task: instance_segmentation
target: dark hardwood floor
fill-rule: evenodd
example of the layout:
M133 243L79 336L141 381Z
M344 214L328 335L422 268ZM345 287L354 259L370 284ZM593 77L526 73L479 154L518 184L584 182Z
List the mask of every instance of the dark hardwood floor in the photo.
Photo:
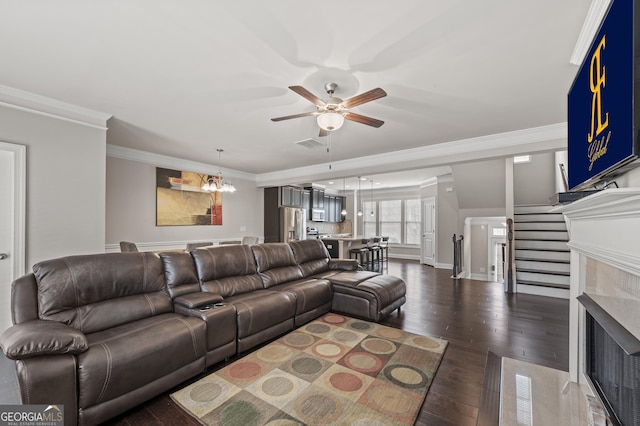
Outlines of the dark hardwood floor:
M504 294L502 284L471 280L452 280L450 270L436 269L413 262L394 261L389 264L389 273L403 277L407 283L407 301L400 316L392 315L382 323L412 332L442 338L449 341L448 347L429 391L416 425L476 425L488 352L561 370L568 371L569 331L569 300L522 294Z
M390 260L387 273L402 277L407 283L407 301L399 315L395 312L382 323L411 332L446 339L449 344L415 425L475 425L482 395L484 374L488 352L566 371L568 367L568 331L569 303L565 300L522 294L504 294L502 284L471 280L452 280L450 270L443 270L421 265L416 261ZM198 425L195 421L172 402L168 392L110 421L111 425Z

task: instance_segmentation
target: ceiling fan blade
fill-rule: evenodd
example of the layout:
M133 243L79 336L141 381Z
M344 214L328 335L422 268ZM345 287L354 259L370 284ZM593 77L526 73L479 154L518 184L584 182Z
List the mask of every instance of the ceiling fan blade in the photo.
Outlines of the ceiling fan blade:
M378 128L384 124L384 121L361 115L350 112L345 115L345 119Z
M305 112L307 113L303 113L292 115L280 117L270 119L275 122L280 121L297 118L308 116L312 116L317 114L317 112Z
M345 108L349 109L356 106L378 99L386 96L387 94L382 88L376 88L371 90L355 96L346 100L341 103Z
M295 92L301 96L308 100L317 106L324 106L326 103L316 96L303 87L301 86L289 86L289 89Z

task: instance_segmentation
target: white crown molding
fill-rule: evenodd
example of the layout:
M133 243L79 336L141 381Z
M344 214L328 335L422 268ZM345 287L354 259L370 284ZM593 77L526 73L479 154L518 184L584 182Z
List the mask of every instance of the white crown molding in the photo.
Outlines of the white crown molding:
M333 162L329 170L329 163L314 165L260 174L253 174L227 168L223 168L223 174L228 177L248 180L256 183L259 187L277 186L295 181L302 182L311 182L315 180L334 178L336 173L344 171L350 175L367 174L374 170L378 173L392 172L402 169L406 170L437 166L467 159L468 161L520 153L524 150L528 152L541 152L556 149L566 148L567 122L546 126L466 139L422 147ZM150 164L157 166L211 174L212 167L218 167L207 163L196 162L115 145L107 144L107 156ZM439 178L438 183L452 181L452 176Z
M424 181L420 186L421 189L427 188L438 184L439 182L439 177L433 177Z
M611 0L592 0L591 4L569 61L572 64L577 65L581 65L604 16L609 7Z
M351 175L366 174L374 170L378 173L438 166L452 163L500 157L526 152L531 153L562 149L566 149L567 131L567 123L563 122L550 125L466 139L409 149L320 164L266 173L257 175L257 184L262 187L275 186L287 181L309 181L329 178L343 171Z
M54 99L13 88L5 85L0 85L0 104L7 107L18 110L27 111L41 115L55 118L103 130L107 130L106 123L113 115L67 103Z
M108 157L116 158L139 162L149 164L156 166L209 174L213 174L217 172L219 166L206 163L192 161L149 152L110 144L107 144L106 153ZM223 176L227 178L236 178L255 182L257 175L222 167Z

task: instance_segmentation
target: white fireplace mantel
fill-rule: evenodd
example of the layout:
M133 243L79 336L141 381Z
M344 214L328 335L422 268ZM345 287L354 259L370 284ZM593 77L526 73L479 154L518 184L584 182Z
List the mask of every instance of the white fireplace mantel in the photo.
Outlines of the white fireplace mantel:
M608 264L635 275L640 276L640 188L618 188L604 190L567 205L559 206L551 211L565 214L570 240L568 245L571 249L591 258Z
M569 322L570 333L569 350L569 375L571 381L589 385L589 381L584 374L585 350L585 311L576 298L585 292L636 337L640 337L640 188L616 188L601 191L569 204L556 207L551 211L564 214L567 225L571 255L570 313Z

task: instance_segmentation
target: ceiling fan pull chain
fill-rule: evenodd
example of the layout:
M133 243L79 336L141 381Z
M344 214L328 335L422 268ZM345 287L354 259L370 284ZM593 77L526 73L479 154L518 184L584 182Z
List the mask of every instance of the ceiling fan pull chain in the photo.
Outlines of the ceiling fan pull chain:
M332 136L332 132L330 131L328 135L327 153L329 154L329 168L331 171L332 167L331 144Z

